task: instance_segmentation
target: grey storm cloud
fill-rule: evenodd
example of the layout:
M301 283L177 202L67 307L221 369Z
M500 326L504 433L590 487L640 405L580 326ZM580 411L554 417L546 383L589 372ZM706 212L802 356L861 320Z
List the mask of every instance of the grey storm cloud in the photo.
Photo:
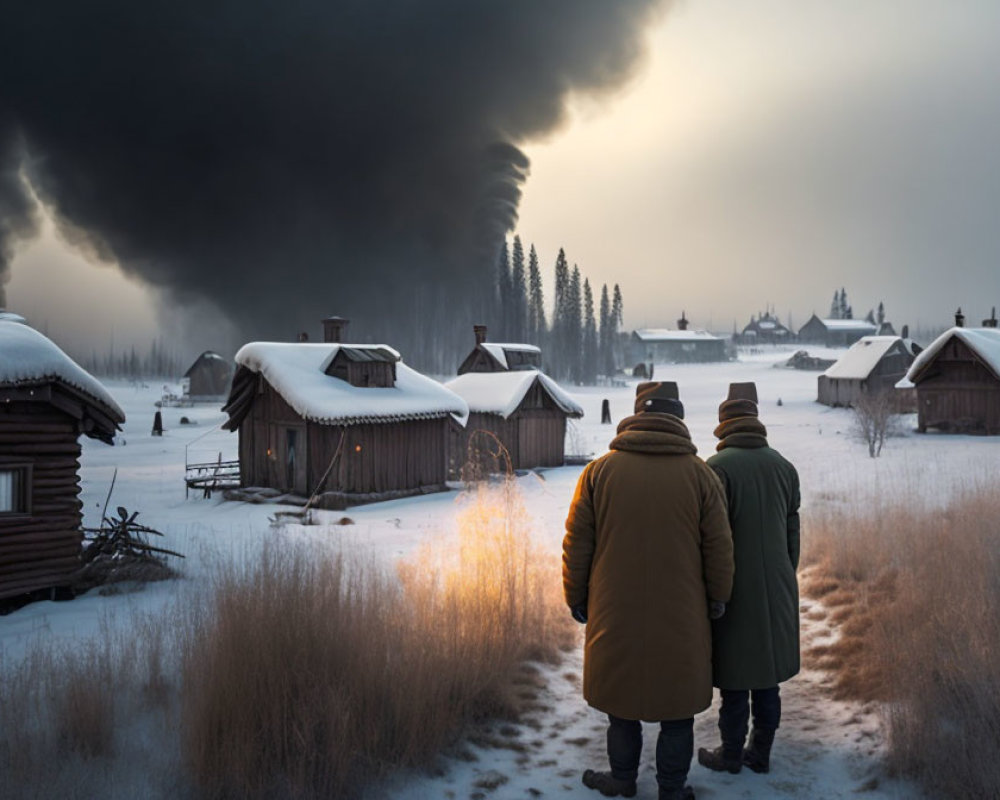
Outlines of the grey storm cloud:
M641 33L665 0L521 0L510 2L451 0L238 2L42 0L6 6L0 29L0 278L5 283L13 246L37 230L36 212L23 176L57 221L62 234L178 301L208 298L249 336L288 336L329 312L352 316L362 331L383 335L387 319L412 321L394 330L422 336L418 318L441 313L473 319L499 240L513 227L528 162L517 145L560 125L568 93L612 90L630 75L641 53Z

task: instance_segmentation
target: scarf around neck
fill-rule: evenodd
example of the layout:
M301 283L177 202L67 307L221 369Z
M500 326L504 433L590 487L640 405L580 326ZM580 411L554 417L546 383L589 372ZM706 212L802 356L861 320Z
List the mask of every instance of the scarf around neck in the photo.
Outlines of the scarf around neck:
M730 419L720 423L715 429L714 434L720 441L715 448L720 451L728 447L753 448L767 447L766 428L756 417L747 416Z

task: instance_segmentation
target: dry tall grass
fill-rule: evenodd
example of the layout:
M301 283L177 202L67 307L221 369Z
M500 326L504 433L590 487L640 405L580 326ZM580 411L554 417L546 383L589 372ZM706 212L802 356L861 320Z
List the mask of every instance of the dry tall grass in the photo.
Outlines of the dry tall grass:
M259 562L221 574L209 612L194 620L184 648L183 737L186 761L195 779L209 797L360 797L368 783L394 768L424 763L457 737L466 723L478 716L512 713L511 679L520 660L551 657L572 639L572 630L559 595L558 560L536 552L528 522L512 481L494 488L475 488L461 515L458 548L426 548L414 562L400 567L399 581L370 565L347 565L342 556L318 557L313 553L267 548Z
M981 488L958 495L942 510L909 507L861 508L811 514L805 536L803 591L822 600L838 627L839 639L831 645L815 647L806 654L817 664L835 671L835 690L843 696L880 701L888 728L890 768L920 780L928 789L946 797L997 798L1000 792L1000 631L1000 495Z

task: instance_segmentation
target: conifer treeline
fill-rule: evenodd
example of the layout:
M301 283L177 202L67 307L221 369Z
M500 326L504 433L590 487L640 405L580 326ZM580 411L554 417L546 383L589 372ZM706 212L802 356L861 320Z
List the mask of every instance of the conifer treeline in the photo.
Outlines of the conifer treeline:
M622 334L623 302L619 285L615 284L610 298L607 284L602 285L598 316L595 316L594 294L589 279L583 277L577 264L570 269L564 250L560 248L555 265L554 294L551 317L546 312L540 267L534 244L530 248L526 259L520 236L515 236L510 247L504 242L496 265L495 296L497 305L491 329L492 341L533 343L542 349L544 369L555 378L580 383L594 383L598 375L612 375L623 356Z
M74 359L89 372L100 377L130 379L142 379L151 378L175 380L185 372L188 365L182 363L177 353L167 350L161 342L154 340L146 354L140 355L133 344L129 349L116 352L112 347L107 353L99 355L95 350L86 356L75 355Z

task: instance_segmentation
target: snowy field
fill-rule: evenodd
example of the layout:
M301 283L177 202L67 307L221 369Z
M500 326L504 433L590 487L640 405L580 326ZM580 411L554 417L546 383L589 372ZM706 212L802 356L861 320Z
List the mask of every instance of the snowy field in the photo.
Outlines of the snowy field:
M319 512L322 525L273 527L268 520L277 507L204 499L196 492L185 498L184 463L236 458L237 436L218 429L225 416L214 406L163 409L165 435L150 436L155 405L164 386L108 385L129 418L115 448L85 439L82 460L82 491L86 525L96 525L114 472L118 471L110 506L140 511L139 521L167 533L166 546L186 554L183 579L147 587L141 591L104 597L94 592L67 603L39 602L0 619L0 651L6 664L17 663L33 639L71 642L96 634L103 624L122 624L134 614L165 610L221 561L255 552L266 539L278 537L365 552L389 564L454 526L456 492L357 507L344 512ZM852 436L851 412L816 404L816 373L775 367L792 352L771 350L743 356L738 363L703 365L656 365L655 379L678 381L689 428L702 458L714 453L716 410L731 381L756 381L770 442L798 467L802 482L804 539L809 535L809 512L828 504L864 505L877 515L884 498L919 498L930 506L946 502L949 487L987 480L1000 467L1000 442L996 438L915 434L915 417L903 417L902 434L888 442L880 459L869 459L865 446ZM495 730L479 732L460 758L445 759L433 775L405 775L374 792L374 796L410 800L440 798L596 797L579 782L584 768L605 768L603 716L585 706L581 696L582 654L578 648L557 668L539 666L529 681L539 684L536 707L520 725L498 724ZM877 717L870 708L828 700L824 692L825 675L808 671L783 686L784 715L772 758L772 774L718 775L693 764L689 781L700 798L919 798L915 787L884 778L877 763L884 746ZM568 467L521 475L519 484L541 540L558 554L568 505L581 467ZM635 382L623 387L582 387L570 392L587 414L571 427L566 450L602 454L613 435L613 427L599 424L601 400L608 397L615 422L631 413ZM648 726L638 798L654 799L653 750L656 728ZM701 715L696 724L696 746L716 746L715 711ZM823 623L803 618L804 646L832 635ZM182 415L197 424L180 425ZM354 524L336 524L346 515Z

